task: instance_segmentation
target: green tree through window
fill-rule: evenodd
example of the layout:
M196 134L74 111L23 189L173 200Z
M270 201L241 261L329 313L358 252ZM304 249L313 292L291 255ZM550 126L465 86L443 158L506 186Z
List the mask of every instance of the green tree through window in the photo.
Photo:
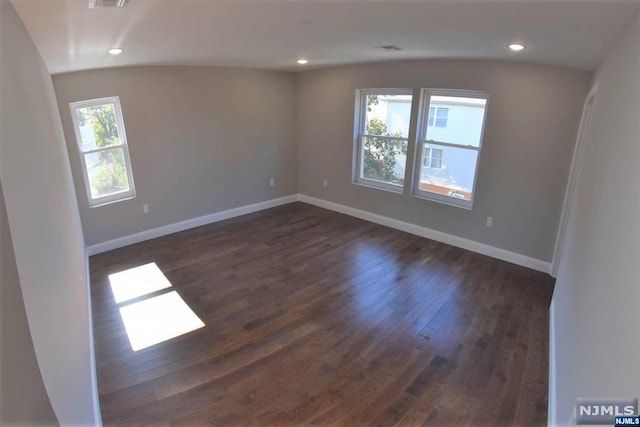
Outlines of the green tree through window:
M123 150L115 147L121 146L119 138L114 105L110 104L99 105L81 108L77 110L79 126L90 125L93 131L96 147L101 148L114 146L114 149L98 152L93 155L95 161L88 165L88 172L92 192L96 197L128 190L129 186L126 171Z
M394 183L402 185L404 181L404 176L397 176L395 171L396 165L396 156L402 154L406 154L406 145L400 141L381 138L381 136L394 137L402 137L401 131L391 134L388 132L386 123L377 118L372 118L367 121L366 125L365 134L370 136L364 137L363 176L369 179L377 180ZM378 105L378 95L369 95L367 98L367 109L370 113L372 105Z

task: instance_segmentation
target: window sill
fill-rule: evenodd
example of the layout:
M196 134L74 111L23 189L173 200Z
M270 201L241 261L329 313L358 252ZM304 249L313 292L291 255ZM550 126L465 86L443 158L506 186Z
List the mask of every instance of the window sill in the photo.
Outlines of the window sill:
M90 210L91 209L109 205L124 201L131 200L136 198L135 194L131 195L128 195L124 197L106 201L97 203L98 204L89 205Z
M370 188L396 194L404 194L404 186L394 186L391 184L378 184L374 181L353 181L352 184L363 187Z
M412 197L419 199L433 202L446 205L463 209L471 211L473 207L473 200L468 203L464 204L456 201L456 199L448 200L449 198L443 195L442 198L434 196L422 194L412 193L411 196Z

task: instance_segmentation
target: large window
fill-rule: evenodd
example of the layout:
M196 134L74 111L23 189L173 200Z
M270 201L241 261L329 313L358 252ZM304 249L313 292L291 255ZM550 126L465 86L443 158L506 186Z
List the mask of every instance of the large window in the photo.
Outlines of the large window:
M116 201L135 197L135 192L122 114L118 97L112 97L93 100L77 102L70 104L73 123L83 169L83 173L89 204L92 207Z
M366 185L398 192L402 192L405 178L406 160L412 101L412 91L399 89L387 90L359 90L357 94L356 128L356 156L354 156L356 163L354 178L355 182Z
M413 193L417 196L470 209L473 203L474 192L488 99L488 94L481 92L449 90L435 90L423 89L421 99L421 119L417 133L418 137Z

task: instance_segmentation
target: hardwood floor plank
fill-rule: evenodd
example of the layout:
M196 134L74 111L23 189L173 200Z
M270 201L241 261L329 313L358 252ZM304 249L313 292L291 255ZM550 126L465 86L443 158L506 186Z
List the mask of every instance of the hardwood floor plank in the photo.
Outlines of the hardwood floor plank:
M329 426L435 426L458 425L493 426L546 425L548 308L554 281L546 275L477 254L305 204L295 203L166 236L91 257L92 304L98 381L104 425ZM139 351L133 351L120 313L121 306L146 301L175 290L206 326ZM154 261L173 286L116 305L108 275Z

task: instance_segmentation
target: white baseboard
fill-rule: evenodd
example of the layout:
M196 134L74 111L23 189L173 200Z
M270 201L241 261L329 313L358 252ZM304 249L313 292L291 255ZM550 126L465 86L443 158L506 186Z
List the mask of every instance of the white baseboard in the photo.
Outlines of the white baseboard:
M298 195L291 195L279 198L239 207L167 225L147 230L93 245L87 247L87 252L89 256L94 255L137 243L174 233L251 213L286 204L292 203L298 200Z
M468 250L546 273L551 272L551 263L460 237L366 211L302 194L297 194L239 207L191 219L147 230L86 247L88 255L93 255L181 231L286 204L300 201L330 210L345 214L433 240Z
M366 211L347 206L302 194L298 194L298 200L313 205L352 216L409 233L492 257L498 259L546 273L551 273L551 263L527 256L460 237L395 219Z
M87 306L89 314L89 334L90 352L91 356L90 361L91 377L90 379L91 395L93 406L93 419L95 427L103 427L103 424L101 416L101 410L98 387L96 362L95 349L95 341L93 323L94 314L92 308L92 295L90 289L90 270L88 254L85 248L85 268L87 292Z
M549 373L548 406L548 427L556 427L556 402L556 352L555 329L555 324L554 303L552 298L549 310Z

